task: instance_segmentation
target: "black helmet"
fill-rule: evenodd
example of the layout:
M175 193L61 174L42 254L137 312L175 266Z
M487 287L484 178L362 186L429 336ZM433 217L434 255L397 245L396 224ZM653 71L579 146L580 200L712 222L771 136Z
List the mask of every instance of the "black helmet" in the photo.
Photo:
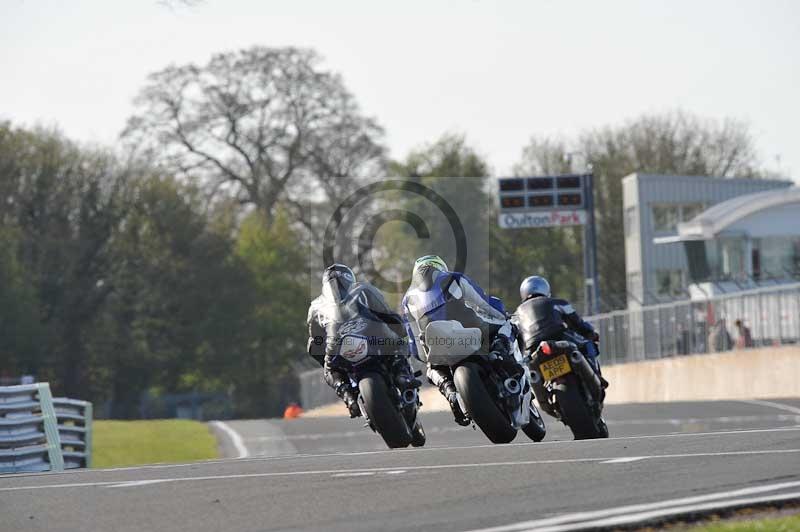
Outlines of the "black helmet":
M337 303L342 301L356 280L355 274L348 266L336 263L330 266L323 272L322 287L322 292L323 296Z
M523 280L520 286L520 297L523 302L531 297L540 296L551 297L551 289L549 283L545 278L538 276L529 276Z

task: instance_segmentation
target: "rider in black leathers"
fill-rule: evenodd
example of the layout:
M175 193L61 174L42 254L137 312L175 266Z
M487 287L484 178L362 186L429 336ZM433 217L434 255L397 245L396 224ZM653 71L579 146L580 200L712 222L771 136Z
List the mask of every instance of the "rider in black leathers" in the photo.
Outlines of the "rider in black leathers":
M529 353L535 349L542 340L567 340L575 343L606 387L606 381L602 378L598 358L599 354L596 343L599 338L592 325L581 318L568 301L551 297L551 291L549 283L544 277L532 276L525 279L520 286L520 295L522 302L515 313L516 316L522 311L533 318L519 324L516 318L515 323L520 329L520 339L525 345L519 346Z
M390 309L380 291L369 283L356 281L355 275L349 267L341 264L333 264L324 271L321 295L311 302L307 320L309 337L307 346L308 354L324 367L324 379L346 405L352 418L361 415L357 400L358 388L351 385L345 369L339 364L336 356L340 348L342 327L347 322L342 319L344 306L357 309L357 316L369 324L379 327L385 337L385 345L393 354L389 367L395 376L395 380L401 388L415 387L421 384L414 376L408 360L408 346L404 340L406 332L402 318Z

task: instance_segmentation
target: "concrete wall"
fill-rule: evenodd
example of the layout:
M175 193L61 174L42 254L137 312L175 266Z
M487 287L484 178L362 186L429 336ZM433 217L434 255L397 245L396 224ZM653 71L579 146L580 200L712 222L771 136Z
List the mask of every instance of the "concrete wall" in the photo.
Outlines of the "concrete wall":
M603 374L611 384L607 392L607 403L659 402L693 400L759 399L794 397L800 397L800 347L796 346L772 347L713 354L683 356L651 361L614 365L604 369Z
M800 397L800 346L771 347L715 354L701 354L622 364L604 367L603 374L611 384L607 392L606 404L707 400L728 400ZM325 397L321 392L304 415L308 417L346 416L346 408L334 395ZM436 388L426 386L421 390L422 412L447 411L449 407Z

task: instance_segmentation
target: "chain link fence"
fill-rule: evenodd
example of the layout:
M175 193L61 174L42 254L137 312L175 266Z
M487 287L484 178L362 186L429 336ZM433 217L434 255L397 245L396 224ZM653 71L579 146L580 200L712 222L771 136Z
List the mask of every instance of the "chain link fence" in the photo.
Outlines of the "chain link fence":
M702 301L683 301L597 315L586 318L593 324L600 335L601 360L606 365L684 355L724 351L734 348L758 347L800 343L800 282L722 295Z

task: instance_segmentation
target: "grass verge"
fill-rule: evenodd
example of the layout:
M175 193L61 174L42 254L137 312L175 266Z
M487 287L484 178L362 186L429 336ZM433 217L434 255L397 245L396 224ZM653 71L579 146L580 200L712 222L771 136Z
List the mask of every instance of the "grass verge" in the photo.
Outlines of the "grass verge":
M161 463L184 462L214 458L218 456L216 439L210 431L205 423L187 420L158 420L124 421L98 420L93 423L92 466L96 468Z
M701 525L697 527L686 529L691 532L795 532L800 531L800 514L786 517L751 520L732 521Z

